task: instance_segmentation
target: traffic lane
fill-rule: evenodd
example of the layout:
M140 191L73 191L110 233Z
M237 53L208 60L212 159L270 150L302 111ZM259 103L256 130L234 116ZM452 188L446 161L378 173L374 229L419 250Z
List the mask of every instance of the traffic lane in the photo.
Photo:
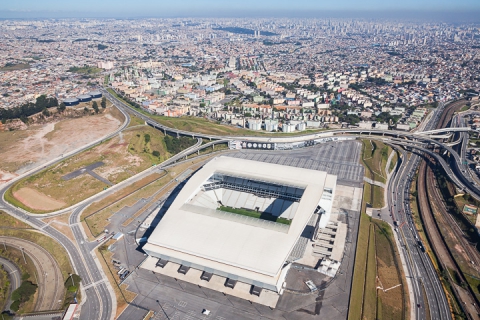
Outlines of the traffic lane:
M10 306L13 301L11 299L11 295L13 291L20 287L21 281L21 272L20 270L15 264L8 260L4 258L0 257L0 263L3 267L7 273L10 280L9 294L7 302L5 306L5 310L9 310Z

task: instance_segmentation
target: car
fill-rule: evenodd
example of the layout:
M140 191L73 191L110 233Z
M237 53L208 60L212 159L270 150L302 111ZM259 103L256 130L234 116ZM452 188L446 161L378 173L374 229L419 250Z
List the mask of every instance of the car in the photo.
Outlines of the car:
M210 315L211 311L207 309L203 309L202 314L206 315Z

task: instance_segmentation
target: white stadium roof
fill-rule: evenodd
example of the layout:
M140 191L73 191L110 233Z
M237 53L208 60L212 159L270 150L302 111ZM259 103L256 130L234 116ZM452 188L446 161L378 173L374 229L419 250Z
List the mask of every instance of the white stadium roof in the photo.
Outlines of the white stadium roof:
M143 249L152 256L167 257L194 266L201 266L208 270L218 271L223 274L227 274L278 287L281 272L285 262L320 201L325 187L335 191L336 176L329 175L325 172L222 156L215 158L194 174L179 193L149 238ZM189 203L202 190L201 188L213 174L218 172L238 177L248 177L255 180L302 188L304 192L293 215L293 220L289 226L234 214L224 214L218 210L196 207ZM272 224L279 227L271 227Z

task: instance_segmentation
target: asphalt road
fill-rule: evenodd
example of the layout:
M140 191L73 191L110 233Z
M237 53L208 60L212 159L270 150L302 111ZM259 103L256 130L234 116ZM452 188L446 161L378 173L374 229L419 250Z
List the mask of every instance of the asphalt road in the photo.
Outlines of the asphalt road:
M77 244L73 243L64 235L52 227L48 226L39 219L11 205L4 200L4 193L15 180L41 171L43 167L28 173L3 186L0 190L2 197L0 205L5 211L39 229L59 242L66 248L73 262L76 272L83 278L83 285L91 287L86 292L87 299L82 309L81 319L111 319L114 305L101 271L88 249L81 246L85 238L78 224L78 219L81 206L77 206L70 220ZM430 143L434 143L447 150L453 150L441 143L423 136L403 132L393 131L388 132L376 130L332 130L315 134L293 137L274 138L260 137L221 137L205 135L167 128L160 125L127 106L106 92L105 94L123 113L127 110L145 120L149 125L178 134L213 139L225 139L224 141L235 139L266 141L274 140L281 142L304 141L325 136L326 137L341 133L352 134L364 133L381 135L386 134L398 137L421 140ZM420 254L413 260L423 263L426 274L421 278L422 282L427 282L431 275L431 263L425 262L425 255ZM99 142L95 142L66 156L82 152ZM104 139L114 136L126 127L125 123L121 128ZM436 289L434 280L431 287L435 296L439 294ZM458 166L459 156L453 151L454 161ZM180 154L170 160L174 162L187 154ZM65 157L59 157L46 165L50 165L63 159ZM203 145L188 151L193 152L208 145ZM460 178L468 181L460 172L454 172L456 176L460 173ZM419 162L412 161L411 171ZM426 126L425 130L430 130L431 126ZM89 198L85 205L93 200ZM441 296L436 298L443 301ZM443 312L439 308L439 315ZM432 298L432 305L435 305ZM472 192L475 196L477 193ZM409 244L413 244L410 240Z
M426 319L425 307L427 302L432 319L451 319L451 315L449 307L444 291L428 255L421 249L418 235L413 221L411 215L411 210L409 200L409 191L413 177L421 159L419 155L413 154L408 158L406 152L402 151L401 164L395 174L389 182L387 195L388 207L392 215L392 218L398 226L399 240L401 247L399 251L403 256L407 266L410 277L409 282L412 286L415 303L414 307L415 319ZM429 122L424 125L426 130L430 130L436 122L443 108L443 106L435 111L434 115Z
M63 246L67 252L73 265L74 270L82 279L82 286L91 285L101 272L99 267L95 264L91 262L93 258L90 253L86 254L85 251L80 250L71 240L62 233L41 221L35 214L31 214L8 203L4 198L5 194L9 187L19 179L36 174L46 167L63 160L65 158L82 152L106 139L111 138L127 127L130 121L130 117L119 108L126 118L125 122L117 130L106 136L83 147L55 159L54 159L40 167L32 170L18 177L3 185L0 189L1 198L0 201L0 208L12 216L27 223L36 229L51 237ZM86 291L83 297L85 299L81 310L80 319L99 319L106 320L113 319L115 307L112 302L112 296L105 283L100 283Z
M58 310L61 306L59 302L63 299L65 290L63 282L63 277L59 265L49 252L37 244L27 240L16 238L0 236L0 243L4 243L18 250L22 250L26 256L28 256L35 266L36 272L35 278L38 285L38 296L34 310L35 311L43 311Z
M11 303L13 302L10 298L13 291L15 290L20 286L21 282L21 272L17 266L8 260L4 258L0 257L0 264L3 265L4 270L7 272L10 280L9 298L5 306L5 310L9 310Z

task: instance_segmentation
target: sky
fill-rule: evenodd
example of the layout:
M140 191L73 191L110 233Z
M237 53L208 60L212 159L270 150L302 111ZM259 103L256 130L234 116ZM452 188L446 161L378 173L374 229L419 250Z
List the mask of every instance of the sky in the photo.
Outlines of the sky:
M438 13L459 12L465 12L471 15L480 13L480 0L343 0L339 1L327 0L230 0L112 0L0 0L0 18L39 18L98 17L134 18L149 17L213 17L284 16L299 16L336 15L340 12L345 12L350 16L366 14L408 15L409 12L423 12L426 16L430 12Z

